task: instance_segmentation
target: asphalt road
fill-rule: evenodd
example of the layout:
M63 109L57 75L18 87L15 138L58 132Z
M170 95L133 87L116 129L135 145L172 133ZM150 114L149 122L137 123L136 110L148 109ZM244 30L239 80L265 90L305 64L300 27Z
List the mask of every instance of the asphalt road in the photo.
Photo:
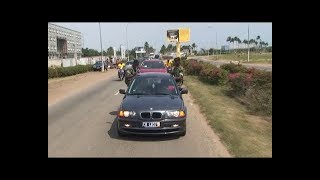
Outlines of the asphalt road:
M54 104L48 106L48 157L222 157L228 157L230 156L226 149L219 140L217 136L207 124L200 112L198 106L195 105L189 95L184 95L184 100L188 107L187 128L187 134L183 137L168 136L152 137L146 137L136 136L119 138L116 129L116 113L124 95L118 93L118 89L127 87L124 82L118 80L115 73L112 78L107 78L100 83L92 86L86 90L82 91L77 94L70 96Z
M242 63L243 66L245 66L249 68L253 67L261 70L272 71L272 65L268 64L254 64L246 63ZM198 59L198 60L211 63L217 66L218 67L223 64L228 63L231 61L219 60L214 61L212 60L208 60L204 58L200 57L191 57L188 59Z

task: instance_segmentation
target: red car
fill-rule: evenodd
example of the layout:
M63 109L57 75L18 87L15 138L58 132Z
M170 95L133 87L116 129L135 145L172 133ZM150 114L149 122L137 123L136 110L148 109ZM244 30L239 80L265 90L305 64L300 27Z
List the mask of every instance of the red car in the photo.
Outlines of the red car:
M139 73L152 72L154 72L167 73L167 69L163 62L164 61L158 60L151 59L153 60L147 60L143 61L139 67Z

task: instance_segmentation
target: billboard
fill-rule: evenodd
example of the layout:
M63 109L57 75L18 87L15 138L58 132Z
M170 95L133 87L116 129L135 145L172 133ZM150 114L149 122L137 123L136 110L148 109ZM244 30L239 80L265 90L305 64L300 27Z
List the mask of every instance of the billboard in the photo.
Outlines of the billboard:
M146 52L143 47L139 47L136 49L139 49L134 52L136 53L146 53Z
M167 30L167 41L172 42L178 42L179 38L179 30L177 29L173 29L175 30Z
M177 29L167 30L167 38L166 38L168 42L189 42L190 40L190 29L188 28L181 28Z
M189 42L190 40L190 29L188 28L179 28L179 42Z

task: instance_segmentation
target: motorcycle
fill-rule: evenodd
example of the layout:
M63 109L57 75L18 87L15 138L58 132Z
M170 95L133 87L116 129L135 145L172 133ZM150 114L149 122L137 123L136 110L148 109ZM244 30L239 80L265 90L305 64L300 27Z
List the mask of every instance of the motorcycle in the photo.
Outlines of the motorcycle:
M118 77L120 80L121 82L123 80L125 76L125 72L124 69L118 69Z

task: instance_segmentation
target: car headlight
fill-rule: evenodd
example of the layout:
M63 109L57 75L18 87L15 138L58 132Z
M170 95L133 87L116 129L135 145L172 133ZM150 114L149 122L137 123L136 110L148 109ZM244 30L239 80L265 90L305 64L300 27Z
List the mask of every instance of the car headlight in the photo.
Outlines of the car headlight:
M167 114L169 118L172 117L177 117L175 118L180 117L184 117L185 116L185 112L181 110L177 111L167 111Z
M120 112L119 110L118 116L121 117L133 117L137 114L136 113L135 111L125 111L121 110Z

